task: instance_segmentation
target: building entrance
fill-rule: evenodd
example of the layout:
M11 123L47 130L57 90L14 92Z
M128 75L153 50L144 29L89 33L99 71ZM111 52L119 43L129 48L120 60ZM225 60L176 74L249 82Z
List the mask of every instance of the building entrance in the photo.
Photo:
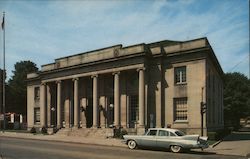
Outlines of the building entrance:
M139 109L138 104L139 106L138 102L139 103L138 95L131 95L129 99L129 127L131 128L135 128L139 118Z
M86 107L86 113L85 111L86 115L85 113L86 119L86 127L88 128L92 127L93 123L93 98L88 98L88 105Z
M107 121L108 127L113 127L114 121L114 98L112 97L107 97L107 106L108 104L107 111Z

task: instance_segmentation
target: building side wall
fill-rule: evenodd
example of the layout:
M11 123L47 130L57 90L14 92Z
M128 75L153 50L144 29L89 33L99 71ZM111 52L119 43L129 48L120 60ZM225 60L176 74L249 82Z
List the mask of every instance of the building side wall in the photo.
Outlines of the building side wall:
M207 105L207 119L208 127L209 131L214 131L218 129L222 129L224 125L224 117L223 95L223 82L221 76L215 68L211 61L208 59L207 58L206 65L206 72L207 76L206 80L207 86L207 97L206 101Z
M166 83L165 94L165 125L174 128L184 129L187 133L191 134L196 133L200 133L201 122L200 107L200 103L202 99L202 88L204 89L203 98L206 99L205 96L205 60L197 60L195 61L186 62L180 63L174 63L166 69L165 76ZM182 97L187 97L188 112L187 114L188 118L187 122L174 122L174 98L180 98ZM182 85L175 84L174 77L174 67L181 67L186 65L186 71L187 83ZM204 128L206 122L204 119Z

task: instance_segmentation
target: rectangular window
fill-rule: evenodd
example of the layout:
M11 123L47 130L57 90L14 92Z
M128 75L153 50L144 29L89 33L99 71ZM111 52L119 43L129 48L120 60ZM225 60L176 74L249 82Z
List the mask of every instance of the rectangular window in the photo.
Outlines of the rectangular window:
M138 121L139 117L139 113L138 100L138 95L134 95L130 97L130 112L131 116L130 117L130 121L133 122Z
M40 123L40 108L34 108L34 123Z
M174 101L174 120L177 121L187 121L187 111L188 113L187 106L188 108L187 103L187 98L175 98Z
M34 98L35 100L39 100L40 98L40 88L39 87L35 87L34 92Z
M177 84L181 84L186 83L186 66L182 66L184 67L176 67L174 71L175 71L175 83Z

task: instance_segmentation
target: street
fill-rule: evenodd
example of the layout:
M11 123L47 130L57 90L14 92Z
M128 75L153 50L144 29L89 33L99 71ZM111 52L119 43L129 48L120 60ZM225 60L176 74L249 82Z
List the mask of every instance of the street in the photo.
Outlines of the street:
M127 148L107 146L102 146L81 144L60 142L49 141L45 141L26 139L11 138L5 137L1 137L0 142L0 152L2 156L0 159L70 159L76 159L85 158L92 159L90 158L96 159L100 158L101 159L111 158L132 159L137 159L141 158L145 159L158 158L162 159L167 158L175 159L190 158L194 159L203 158L208 159L217 158L224 159L222 158L229 159L240 159L245 157L233 156L218 155L214 153L202 152L192 152L175 154L167 151L153 150L141 150L143 149L135 150L130 150Z

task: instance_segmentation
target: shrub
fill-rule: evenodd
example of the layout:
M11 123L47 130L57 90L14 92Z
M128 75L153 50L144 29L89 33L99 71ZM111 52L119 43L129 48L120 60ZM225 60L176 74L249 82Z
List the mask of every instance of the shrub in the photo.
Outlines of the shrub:
M215 141L216 139L216 132L208 132L207 135L209 140L211 140Z
M207 133L209 140L220 140L224 138L226 136L231 133L231 130L227 128L223 129L221 129L214 132L208 132L208 135Z
M33 127L30 129L30 133L34 133L32 134L36 133L36 131L35 127Z
M42 127L41 132L43 134L47 134L47 128L46 127Z
M124 137L122 136L128 134L126 130L124 129L118 128L120 129L114 129L114 138L118 138L122 139Z

